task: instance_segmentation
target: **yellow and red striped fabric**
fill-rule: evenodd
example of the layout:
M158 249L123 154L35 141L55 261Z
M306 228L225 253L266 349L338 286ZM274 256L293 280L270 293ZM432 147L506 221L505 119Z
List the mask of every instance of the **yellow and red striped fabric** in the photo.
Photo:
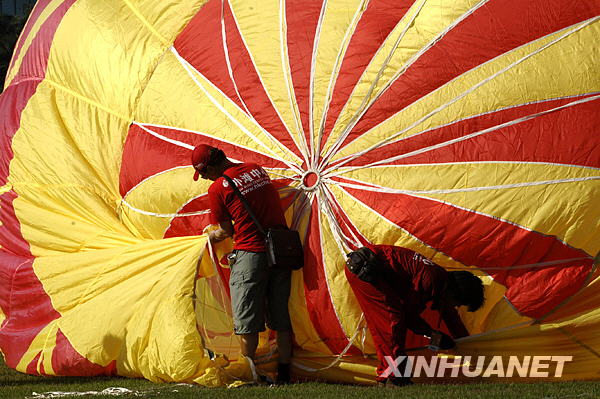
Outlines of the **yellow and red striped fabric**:
M360 309L343 273L345 253L368 242L410 247L449 269L470 269L485 281L487 301L482 311L461 314L473 337L460 341L457 354L570 355L575 359L565 366L564 379L600 378L600 293L597 266L600 247L600 82L599 65L600 3L596 1L538 0L406 0L208 1L145 0L135 1L38 0L17 44L0 101L0 205L0 348L8 366L33 374L142 376L155 381L187 381L215 387L244 379L250 371L239 360L239 343L231 331L227 270L218 263L231 242L207 249L204 228L208 225L207 182L193 182L189 151L200 142L218 146L232 159L263 164L280 190L289 224L303 233L307 266L294 273L290 308L296 341L295 373L309 377L363 383L375 380L374 349ZM271 335L263 333L260 352L267 360ZM409 336L407 346L421 346L424 338ZM431 323L438 323L435 313L426 314Z

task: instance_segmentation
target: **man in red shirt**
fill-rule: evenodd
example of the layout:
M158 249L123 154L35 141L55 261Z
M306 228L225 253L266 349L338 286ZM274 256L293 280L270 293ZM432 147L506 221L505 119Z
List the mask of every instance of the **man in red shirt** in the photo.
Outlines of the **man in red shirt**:
M439 311L449 332L456 338L468 336L468 332L461 320L455 307L463 305L468 306L468 311L476 311L482 306L484 299L484 289L480 279L467 271L448 272L416 252L401 247L386 245L370 245L348 254L346 275L351 286L364 313L367 324L373 338L380 364L377 369L377 383L384 384L388 381L394 385L407 385L412 383L409 377L388 376L384 372L389 366L386 356L392 360L404 355L406 332L407 328L417 334L431 338L442 349L452 349L455 345L454 340L445 333L434 330L420 315L431 302L431 309ZM404 371L405 362L401 362L396 369Z
M208 198L211 211L211 223L220 226L209 234L210 243L214 243L233 236L235 260L231 266L230 287L234 328L234 332L241 337L241 353L250 360L252 368L260 332L265 330L265 312L269 328L276 331L279 356L277 383L287 383L290 379L290 364L292 347L290 319L288 309L288 302L291 284L291 269L282 267L269 267L265 250L265 239L224 176L228 176L247 200L254 214L265 230L277 226L286 226L286 222L277 192L268 175L259 165L252 163L232 163L220 149L202 144L194 148L192 155L192 164L195 169L194 180L200 177L213 181L208 190Z

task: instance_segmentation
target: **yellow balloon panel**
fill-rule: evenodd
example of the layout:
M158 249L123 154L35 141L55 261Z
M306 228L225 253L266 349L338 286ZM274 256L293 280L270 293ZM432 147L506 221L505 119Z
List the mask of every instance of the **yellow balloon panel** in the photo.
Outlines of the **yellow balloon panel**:
M343 138L367 109L390 85L404 71L424 52L434 43L446 34L452 24L461 20L468 13L480 6L481 2L474 0L462 0L453 2L452 7L446 7L442 0L434 1L416 1L382 44L355 87L351 96L340 115L324 149L324 153L328 152L336 141ZM340 157L335 155L334 160Z
M313 141L313 148L318 148L323 129L324 119L330 101L337 76L351 37L366 7L366 2L361 0L338 0L325 2L325 8L322 12L317 37L316 59L320 61L314 64L314 72L311 83L312 100L311 109L312 116L310 129Z
M590 254L596 254L600 249L598 243L589 236L578 234L574 224L585 231L597 231L600 227L600 212L592 204L594 193L600 186L600 176L595 168L572 167L558 164L512 163L474 163L411 165L383 167L372 169L359 169L342 175L364 182L380 186L376 191L403 193L423 198L429 198L503 219L540 232L556 236L574 246L583 249ZM537 203L534 211L526 204ZM587 210L582 215L581 209ZM377 175L377 181L372 180Z
M340 237L334 234L335 226L336 222L322 211L320 225L323 226L321 239L323 259L327 281L332 302L335 308L336 314L343 329L346 335L350 339L356 335L360 327L362 312L355 296L348 282L344 271L347 249L342 246Z
M298 158L280 144L230 99L185 61L174 52L166 52L162 58L138 103L134 117L136 121L146 124L171 127L190 130L190 143L202 140L199 136L207 136L240 146L265 155L288 162L299 162ZM196 128L202 126L201 131Z
M165 236L165 232L176 217L186 217L189 213L182 213L180 208L191 200L205 194L209 185L207 181L196 182L191 178L194 170L189 166L168 170L145 180L132 189L124 198L120 210L120 217L125 220L132 231L137 231L141 237L151 239L159 239ZM204 226L198 226L198 235Z
M298 133L301 129L298 112L293 95L293 88L287 54L287 44L284 27L285 10L281 8L285 2L273 0L263 1L251 0L235 1L229 2L236 26L239 31L263 86L270 100L284 124L288 132ZM261 12L260 18L256 18L256 12L259 8Z
M34 268L60 317L56 323L77 351L93 362L104 366L118 357L117 369L127 375L143 376L155 381L188 381L202 373L206 365L202 353L193 310L192 295L196 266L206 243L205 239L193 237L153 241L141 241L137 244L111 249L53 257L42 257L35 260ZM113 312L100 311L116 306L120 309ZM209 272L201 270L202 275Z
M41 3L36 5L33 9L37 11L38 7L43 9L40 13L39 18L33 21L29 20L26 25L31 25L30 32L27 36L21 35L17 44L22 42L22 49L17 56L15 53L11 61L12 67L7 72L5 80L5 88L12 84L15 77L23 64L24 57L42 26L47 20L65 0L52 0L44 7Z
M460 76L416 102L408 106L361 136L356 140L335 154L333 161L378 145L469 117L511 106L526 104L532 102L600 91L600 79L597 74L586 73L586 68L593 68L597 54L592 51L588 51L585 45L600 34L600 22L591 21L578 24L547 36L502 55ZM561 67L555 67L555 59L561 59Z

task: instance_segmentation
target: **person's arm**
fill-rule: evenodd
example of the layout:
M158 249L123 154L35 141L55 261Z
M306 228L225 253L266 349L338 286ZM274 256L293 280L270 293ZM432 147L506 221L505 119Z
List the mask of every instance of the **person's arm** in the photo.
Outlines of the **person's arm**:
M450 333L455 339L464 337L469 335L468 331L464 325L455 307L451 306L441 306L440 313L443 320Z
M431 327L420 315L413 312L409 309L407 309L407 327L416 334L424 336L431 337L432 332L435 331Z
M219 222L219 228L208 233L208 237L209 241L214 244L232 236L234 231L232 223L229 219L228 221L223 221Z

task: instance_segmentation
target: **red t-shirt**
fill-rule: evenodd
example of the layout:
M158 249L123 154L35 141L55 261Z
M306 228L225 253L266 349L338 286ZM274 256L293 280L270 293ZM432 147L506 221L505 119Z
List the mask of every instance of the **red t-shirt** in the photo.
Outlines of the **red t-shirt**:
M425 333L430 326L418 315L424 311L428 302L432 301L432 309L439 310L442 317L451 334L456 338L467 336L468 332L454 307L443 306L443 302L448 278L448 272L440 266L419 254L406 248L388 245L367 245L370 249L392 269L394 273L385 277L383 285L379 287L391 300L401 302L410 312L408 319L411 329L417 333Z
M253 212L265 230L271 227L280 226L286 226L286 223L279 196L268 175L259 165L252 163L240 163L228 168L224 173L233 180L237 187L247 200ZM232 189L229 182L220 176L209 188L208 196L211 212L211 222L215 224L231 220L234 224L234 249L255 252L265 252L264 237L259 231L243 204Z

